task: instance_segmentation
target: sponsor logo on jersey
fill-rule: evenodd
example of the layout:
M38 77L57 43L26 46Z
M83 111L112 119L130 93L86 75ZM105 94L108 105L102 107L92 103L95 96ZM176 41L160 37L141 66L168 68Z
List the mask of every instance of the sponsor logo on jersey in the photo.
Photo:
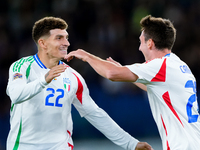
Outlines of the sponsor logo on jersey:
M70 90L71 86L71 82L69 78L63 78L64 87L67 91L68 93Z
M20 78L22 78L23 75L19 73L15 73L13 77L13 80Z

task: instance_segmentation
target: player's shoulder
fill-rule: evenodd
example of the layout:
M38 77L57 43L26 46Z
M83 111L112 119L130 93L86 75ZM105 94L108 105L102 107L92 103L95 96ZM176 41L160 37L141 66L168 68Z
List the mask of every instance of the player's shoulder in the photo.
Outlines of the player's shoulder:
M34 57L32 55L30 56L26 56L19 59L12 63L12 64L19 63L17 64L22 64L27 62L31 62L34 61Z
M164 62L166 61L166 58L162 57L160 58L156 58L145 62L139 65L146 68L146 69L150 68L149 69L160 67L163 63Z
M34 60L33 56L25 56L27 57L23 57L17 60L11 64L10 68L14 70L12 71L17 70L18 70L22 68L22 67L26 67L27 65L27 68L29 64L33 62L34 62Z
M159 66L161 64L166 63L169 59L170 61L174 59L176 60L180 60L180 58L173 53L170 53L162 57L155 58L151 60L145 62L142 64L157 66L158 65Z

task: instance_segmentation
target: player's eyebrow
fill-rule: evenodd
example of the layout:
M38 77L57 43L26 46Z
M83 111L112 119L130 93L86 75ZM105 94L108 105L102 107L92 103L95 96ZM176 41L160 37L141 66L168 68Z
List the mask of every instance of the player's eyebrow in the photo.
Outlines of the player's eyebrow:
M59 37L59 38L66 37L68 40L69 36L70 35L65 35L67 36L60 34L59 34L55 36L56 38Z

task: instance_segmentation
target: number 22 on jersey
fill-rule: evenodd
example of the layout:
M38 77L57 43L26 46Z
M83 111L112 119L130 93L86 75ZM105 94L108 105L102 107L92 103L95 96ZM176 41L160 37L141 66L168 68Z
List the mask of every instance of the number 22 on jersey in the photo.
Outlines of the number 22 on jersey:
M61 104L60 105L59 100L64 97L64 90L63 89L59 89L55 90L52 88L48 88L45 90L50 92L51 93L47 95L45 101L45 105L48 106L62 107L63 104ZM60 94L57 96L55 96L55 92L56 93Z

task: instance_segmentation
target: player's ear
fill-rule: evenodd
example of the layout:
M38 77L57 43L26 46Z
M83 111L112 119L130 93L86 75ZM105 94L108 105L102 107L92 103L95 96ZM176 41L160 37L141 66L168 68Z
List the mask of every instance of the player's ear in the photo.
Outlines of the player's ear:
M150 38L147 42L147 46L150 50L151 49L154 47L154 41L151 39Z
M45 39L41 38L38 40L38 44L41 48L46 49L46 44Z

